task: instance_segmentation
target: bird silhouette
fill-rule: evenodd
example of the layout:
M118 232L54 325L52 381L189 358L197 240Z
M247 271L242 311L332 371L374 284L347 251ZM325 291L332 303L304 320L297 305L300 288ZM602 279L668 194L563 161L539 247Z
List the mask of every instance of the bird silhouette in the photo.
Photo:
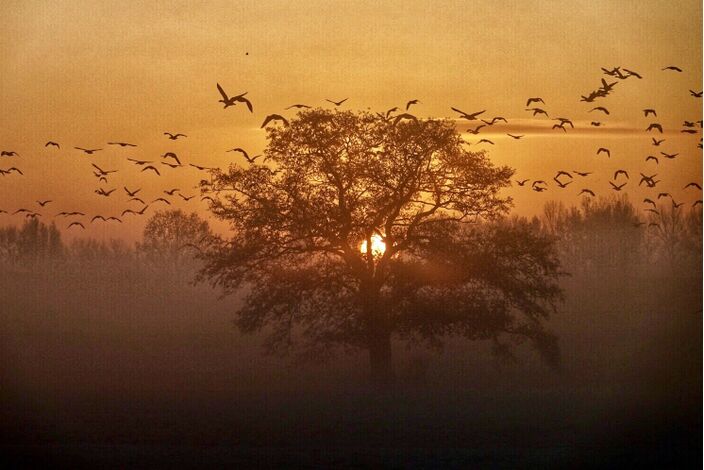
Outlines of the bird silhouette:
M573 182L574 181L561 182L559 179L555 178L554 179L554 180L557 184L559 188L563 189Z
M164 132L164 135L167 135L169 140L176 140L180 137L187 137L187 135L180 133L175 134L168 132Z
M474 135L478 134L481 128L486 127L484 124L482 124L473 129L469 128L467 130L469 133Z
M60 149L60 144L59 144L56 142L52 141L48 141L45 145L45 147L52 146L53 146Z
M672 159L676 158L679 154L680 153L670 154L664 152L660 152L663 157L668 159Z
M326 99L326 101L335 105L336 106L341 106L344 102L348 100L348 98L346 98L339 101L335 101L328 99Z
M549 117L548 113L544 110L540 108L534 107L536 108L530 108L525 110L527 111L531 111L533 112L533 116L535 116L538 114L542 114L546 116L547 117Z
M652 208L656 208L657 207L656 203L652 200L648 198L644 198L643 203L651 204L654 207Z
M144 200L138 197L132 197L126 202L133 202L131 201L140 202L141 204L145 204Z
M167 205L171 205L169 201L166 199L161 197L159 198L154 199L151 203L162 202L166 203Z
M663 132L663 130L662 126L658 123L651 123L646 129L646 131L657 130L661 133Z
M181 166L179 163L173 163L165 162L161 162L161 164L169 167L173 169L173 168L177 168Z
M697 206L698 205L702 205L702 200L698 200L694 201L691 207L693 208Z
M568 172L563 170L559 170L561 171L558 171L555 177L555 178L559 178L561 176L565 176L571 178L573 178L571 174Z
M657 117L657 115L656 110L652 109L645 109L643 110L645 117L647 117L652 114L653 116Z
M178 196L179 196L186 202L187 202L194 198L196 196L184 196L183 194L179 193L178 192Z
M684 133L693 134L697 133L697 131L693 129L684 129L679 132Z
M189 163L189 166L193 167L201 171L210 171L214 169L215 168L206 167L198 165L191 163Z
M545 104L544 100L542 98L538 97L531 97L530 99L529 97L526 103L526 107L530 106L532 102L533 103L540 103Z
M591 124L591 126L597 127L601 126L601 122L596 121L592 121Z
M590 175L593 173L591 172L581 172L574 170L573 169L573 173L574 173L581 177L585 177Z
M585 188L583 189L582 189L578 195L587 194L592 195L590 196L595 197L595 194L591 189Z
M693 90L690 89L689 91L691 95L692 96L696 98L702 98L704 92L702 91L697 92Z
M15 167L11 167L5 170L1 169L0 170L0 175L4 175L9 174L13 172L19 173L20 175L24 175L22 171L19 169Z
M181 162L177 156L174 152L167 152L164 154L160 156L165 159L167 158L171 158L179 165L181 165Z
M227 151L230 152L238 152L242 154L246 160L250 164L254 163L257 158L261 157L261 155L257 155L253 157L250 157L249 155L244 149L240 148L234 148L230 150Z
M94 191L94 192L99 195L106 197L111 196L109 195L117 189L114 188L108 191L106 191L102 188L100 188Z
M658 140L654 138L652 138L652 142L653 146L658 146L663 142L667 139L662 139Z
M632 76L638 78L638 79L642 79L643 77L638 73L634 71L627 69L624 68L624 72L626 72L627 76L628 77Z
M10 157L15 156L19 156L19 154L17 152L13 151L1 151L0 153L0 157L5 156Z
M407 102L405 107L406 111L409 110L409 109L411 105L420 104L420 102L418 99L414 99Z
M142 190L141 189L141 188L131 191L125 186L123 188L129 197L133 197Z
M600 111L608 115L610 114L607 108L600 106L598 107L593 108L588 112L599 111Z
M561 124L554 124L552 127L553 130L558 129L560 129L564 131L562 132L566 132L566 127L565 129L564 124L560 123Z
M80 150L84 152L86 154L91 155L98 151L102 150L101 148L95 149L87 149L79 147L74 147L74 149Z
M285 118L282 116L278 114L271 114L265 117L265 119L260 127L260 128L264 128L269 122L274 121L281 121L285 126L289 126L289 121Z
M452 110L460 114L462 118L469 120L477 120L477 116L478 116L482 114L487 110L484 110L470 114L453 107L451 107Z
M179 189L178 188L174 188L170 190L164 190L163 192L168 195L171 196L175 195L173 194L179 191Z
M49 203L53 202L51 201L53 200L46 200L40 201L42 200L37 200L36 203L42 207L43 207Z
M149 161L139 160L131 158L127 158L127 160L132 162L136 164L137 165L143 166L144 165L153 163L153 161Z
M155 172L156 174L160 176L160 171L159 173L158 169L151 165L147 165L149 166L145 166L141 171L142 172L149 170L151 170Z
M288 110L293 108L298 109L308 109L312 107L304 104L293 104L293 105L286 107L285 110Z
M402 113L402 114L397 115L394 120L394 125L396 125L402 120L409 120L418 123L418 119L414 116L410 114L406 113Z
M676 66L667 66L662 69L663 71L668 70L670 70L678 72L682 72L682 69Z
M117 145L121 147L137 147L137 145L129 143L123 142L109 142L106 144L111 145Z
M222 98L217 102L222 102L224 105L224 109L232 106L236 105L237 102L241 102L245 103L249 110L253 113L253 108L252 104L245 96L247 92L231 97L229 97L220 84L216 82L216 86Z
M484 138L481 138L477 143L477 145L484 143L487 143L491 145L495 145L494 142L488 139Z
M620 169L615 171L613 179L615 180L619 177L618 176L622 174L623 175L628 179L629 179L629 175L627 171L622 169Z
M654 162L657 164L659 164L659 159L657 157L650 155L652 156L647 156L645 160L646 162L650 160L656 161Z
M616 185L612 182L609 182L612 187L615 191L621 191L621 189L628 183L624 183L620 185Z
M525 186L525 185L529 180L530 179L526 179L522 180L515 180L518 185L521 186Z
M685 185L683 189L686 189L690 187L696 188L698 190L702 190L702 188L698 183L694 182L691 182L686 185Z
M658 200L664 197L668 197L672 198L671 194L668 192L662 192L658 194L657 198Z
M75 221L69 224L67 228L72 228L70 227L76 226L80 227L83 229L85 229L85 227L81 222Z
M606 153L609 158L610 158L611 154L609 149L607 148L601 147L597 150L596 154L598 155L601 153Z
M112 173L116 173L118 171L116 170L104 170L100 168L100 167L93 163L90 164L97 170L98 170L98 174L101 176L106 176Z
M93 217L90 222L93 223L94 221L99 220L106 221L105 217L104 217L101 215L97 215Z
M512 138L518 140L525 136L523 135L515 135L508 133L507 134L508 136Z
M482 122L490 126L495 124L495 123L499 121L503 121L504 123L508 123L508 122L504 117L498 116L496 117L494 117L489 121L482 119L480 119Z

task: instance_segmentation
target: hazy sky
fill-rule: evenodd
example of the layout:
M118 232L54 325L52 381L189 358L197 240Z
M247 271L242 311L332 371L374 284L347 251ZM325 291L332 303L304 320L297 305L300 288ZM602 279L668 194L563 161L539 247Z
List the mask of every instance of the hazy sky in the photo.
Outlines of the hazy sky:
M19 207L36 208L35 199L55 200L39 212L49 215L66 209L117 216L127 206L124 191L105 199L92 192L98 187L90 163L119 171L104 188L143 187L142 195L152 199L169 186L191 196L201 175L190 167L165 172L162 178L141 174L125 157L161 161L160 154L174 150L185 162L221 167L239 158L224 151L237 145L258 153L265 145L262 117L297 102L325 106L324 99L350 98L343 108L385 110L417 97L423 103L411 109L419 117L455 117L448 107L507 117L510 126L466 138L472 143L486 136L497 143L486 147L495 162L516 167L518 178L550 180L558 169L592 171L596 174L561 191L553 185L541 195L526 188L511 188L518 213L533 214L550 198L575 203L580 188L589 187L602 196L613 192L608 183L617 167L634 175L659 173L659 189L671 191L679 201L701 200L701 192L680 189L691 180L701 183L702 155L696 145L701 135L680 134L683 120L700 120L702 100L691 97L688 89L702 90L702 6L700 1L613 1L331 2L176 2L22 1L4 0L0 5L3 26L0 30L0 150L16 150L22 157L0 159L0 169L15 165L26 174L0 177L0 208L12 211ZM609 108L610 116L588 111L595 105L579 102L579 97L599 87L603 68L619 65L640 73L644 79L630 78L617 84L612 95L595 103ZM564 135L524 110L528 96L541 96L550 115L570 117L578 128ZM214 84L218 81L232 94L248 91L255 108L252 115L243 106L223 110ZM131 222L118 226L93 227L90 235L135 237L143 222ZM645 129L653 121L664 125L666 142L655 148ZM633 178L625 188L638 204L645 193ZM679 152L677 159L645 164L645 156ZM196 198L186 204L172 197L176 207L203 211L206 206ZM106 146L111 139L135 142L137 150ZM73 150L74 146L105 149L92 158ZM184 132L189 138L173 142L163 136L163 131ZM0 215L0 224L23 221L21 216ZM611 160L595 152L602 145L611 148ZM517 142L504 135L513 130L527 136ZM62 144L61 150L43 148L50 138ZM657 118L643 117L642 108L656 108ZM684 72L661 71L667 65L680 66ZM604 123L600 129L589 128L593 119Z

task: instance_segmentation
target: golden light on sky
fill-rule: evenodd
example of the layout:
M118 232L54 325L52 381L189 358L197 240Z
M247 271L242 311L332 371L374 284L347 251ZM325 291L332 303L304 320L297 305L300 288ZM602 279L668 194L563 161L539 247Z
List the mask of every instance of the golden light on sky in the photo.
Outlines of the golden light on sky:
M129 206L123 188L142 188L142 196L152 200L164 196L163 189L178 188L186 198L195 194L203 173L190 166L174 169L162 165L164 152L173 152L187 164L224 167L231 163L246 164L241 157L225 150L242 146L255 156L266 145L260 122L269 113L296 114L283 109L295 103L332 106L324 100L350 98L341 108L381 111L419 99L411 110L416 116L457 118L451 106L470 112L486 109L485 117L504 116L508 124L483 129L479 135L465 134L471 149L486 149L494 162L516 168L516 178L550 181L557 170L593 171L589 184L578 181L563 191L554 186L541 194L516 186L510 189L518 214L535 214L550 198L578 204L578 189L586 185L602 196L611 194L610 182L616 169L626 169L637 180L639 172L657 175L679 201L691 202L702 195L681 190L690 181L701 182L700 126L695 135L681 133L683 121L700 121L702 100L692 97L688 90L702 91L702 7L699 1L600 1L350 2L183 2L9 1L0 4L4 24L0 32L0 108L3 114L0 149L17 151L21 157L0 159L0 168L19 166L25 175L6 175L0 179L0 208L13 211L45 198L54 201L41 212L51 215L63 210L79 210L89 214L118 215ZM579 102L580 96L600 86L604 68L617 66L636 71L644 77L619 81L610 97L598 103ZM124 223L94 224L84 233L102 237L136 237L146 220L126 215ZM565 132L550 128L556 121L525 111L527 97L542 97L550 117L569 117L576 127ZM255 112L241 105L222 110L216 81L231 95L247 92ZM116 173L103 188L118 188L112 197L99 196L91 162ZM206 214L206 203L169 196L172 206ZM654 118L643 116L643 108L655 108L664 134L644 132ZM127 161L128 157L156 162L163 176L145 171ZM642 199L644 190L633 179L625 189L634 201ZM645 163L646 156L677 153L676 160ZM1 215L0 223L22 223L22 216ZM134 149L106 145L113 140L138 144ZM165 132L182 132L189 137L171 142ZM104 149L90 157L73 147ZM457 121L463 132L482 123ZM595 153L602 146L611 148L611 158ZM599 104L609 108L610 115L590 110ZM667 139L660 148L652 145L651 137ZM682 73L661 70L668 65L680 66ZM62 148L44 147L47 140L57 141ZM506 133L526 135L518 141ZM477 144L482 137L495 144Z

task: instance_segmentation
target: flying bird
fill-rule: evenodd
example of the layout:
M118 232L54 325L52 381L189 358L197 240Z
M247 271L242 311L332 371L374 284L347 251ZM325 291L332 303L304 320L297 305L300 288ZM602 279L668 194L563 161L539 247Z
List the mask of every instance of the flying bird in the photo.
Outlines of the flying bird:
M261 157L261 155L257 155L253 157L250 157L249 155L244 149L240 148L234 148L230 150L227 151L230 152L238 152L242 154L247 161L247 162L251 164L254 163L257 158Z
M616 186L613 182L609 182L612 187L615 191L619 191L628 183L623 183L623 184Z
M348 98L347 98L337 101L338 102L328 99L325 100L335 105L336 106L341 106L344 102L348 100Z
M531 97L533 98L528 98L528 99L526 103L526 107L530 106L532 102L533 103L540 103L545 104L544 100L542 98L538 97Z
M36 203L42 207L43 207L49 203L53 201L51 200L46 200L40 201L42 200L37 200Z
M136 164L137 165L144 165L149 164L154 162L152 161L137 160L132 158L127 158L127 160L132 162Z
M78 226L82 228L83 229L85 229L85 226L80 222L75 221L71 223L70 223L67 228L70 228L74 226Z
M525 136L523 135L515 135L508 133L507 134L508 136L512 138L518 140Z
M155 172L156 174L160 176L160 171L159 173L158 169L151 165L147 165L149 166L145 166L141 171L142 172L149 170L151 170Z
M696 98L702 98L704 92L702 91L697 92L693 90L690 89L689 91L691 95L692 96Z
M460 114L462 118L469 120L477 120L477 116L478 116L482 114L487 110L484 110L470 114L453 107L451 107L452 110Z
M592 190L585 188L583 189L582 189L578 195L587 194L592 195L590 196L595 197L595 193Z
M181 165L177 163L161 162L162 165L168 166L173 169L173 168L177 168L181 166Z
M652 114L653 116L657 117L657 113L656 112L654 109L645 109L643 110L645 117L647 117Z
M657 157L650 155L652 156L647 156L645 160L646 162L650 160L656 161L654 162L657 164L659 164L659 159Z
M521 186L525 186L525 185L529 180L530 179L526 179L522 180L515 180L518 185Z
M173 134L169 132L164 132L164 135L167 135L169 140L176 140L180 137L187 137L187 135L181 133Z
M53 146L60 149L60 145L56 142L52 141L48 141L45 145L45 147L52 146Z
M690 182L686 186L685 185L683 189L686 189L690 187L693 187L699 190L702 190L702 188L698 183L694 182Z
M408 101L405 108L407 110L409 109L411 105L420 104L420 102L418 99L414 99L409 101Z
M95 149L87 149L78 147L74 147L75 149L83 151L86 154L91 155L98 151L102 150L101 148Z
M293 108L300 109L308 109L312 107L304 104L293 104L293 105L286 107L285 110L288 110Z
M285 118L282 116L278 114L271 114L265 117L265 119L260 127L260 128L264 128L269 122L274 121L281 121L285 126L289 126L289 121Z
M593 172L581 172L574 170L573 169L573 173L577 174L578 176L583 177L589 176Z
M611 154L610 155L610 150L602 147L598 149L596 153L598 155L601 153L606 153L609 158L610 158Z
M17 152L13 151L1 151L0 153L0 157L3 156L11 157L14 156L19 156L19 154Z
M129 143L123 142L109 142L106 144L111 145L117 145L121 147L137 147L137 145Z
M478 145L482 143L487 143L491 145L495 145L493 141L489 140L490 139L483 138L478 141L477 144Z
M603 112L607 115L609 115L610 114L607 108L600 106L598 107L592 108L589 112L595 111L599 111Z
M652 138L652 142L653 146L658 146L663 142L667 139L663 139L657 140L659 139Z
M676 158L679 154L680 153L670 154L663 152L659 152L663 155L662 156L668 159L672 159Z
M173 188L175 189L168 190L164 190L163 192L168 195L173 196L175 192L181 191L177 188Z
M181 165L181 162L177 156L174 152L168 152L160 156L163 158L171 158L179 165Z
M141 191L141 188L131 191L125 186L123 188L129 197L135 197L135 195Z
M216 86L222 98L217 101L223 103L225 108L236 105L237 102L241 102L245 103L249 110L253 113L253 108L252 104L245 96L247 92L231 97L229 97L220 84L216 82Z
M527 111L531 111L533 112L533 116L535 116L538 114L543 114L547 117L549 117L548 113L544 110L540 108L534 107L536 108L530 108L525 110Z
M394 120L394 125L396 125L402 120L410 120L415 122L416 124L419 120L414 116L410 114L406 113L402 113L402 114L397 115Z
M467 132L474 135L478 134L481 128L486 127L484 124L482 124L473 129L469 128L468 130L467 128Z
M171 205L169 201L167 199L163 198L159 197L161 198L156 198L156 199L152 201L152 203L159 202L163 202L167 204L167 205Z
M658 123L651 123L646 129L646 131L657 130L661 133L663 132L663 130L662 126Z
M682 72L682 69L676 66L667 66L662 69L663 71L668 70L670 70L678 72Z
M178 192L178 196L179 196L186 202L187 202L194 198L196 196L184 196L183 194L179 193Z
M615 180L619 177L617 176L623 174L627 179L629 179L629 175L627 171L625 170L620 169L615 171L613 179Z

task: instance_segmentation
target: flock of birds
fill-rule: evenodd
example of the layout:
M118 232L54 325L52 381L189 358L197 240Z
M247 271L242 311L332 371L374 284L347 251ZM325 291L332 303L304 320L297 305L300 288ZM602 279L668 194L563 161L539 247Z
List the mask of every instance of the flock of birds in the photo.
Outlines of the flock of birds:
M80 211L60 211L52 217L65 217L67 229L76 228L85 229L88 223L122 223L125 216L143 216L149 208L158 204L171 205L171 198L177 197L187 203L197 196L184 194L179 188L163 188L160 197L142 199L141 188L130 189L125 185L121 189L99 187L93 191L98 197L115 198L114 192L123 193L127 206L119 215L86 214ZM633 78L642 79L642 75L632 70L620 67L602 68L603 74L616 80L610 83L606 78L601 78L601 85L595 90L581 96L580 102L593 103L610 95L621 81ZM160 161L125 157L127 161L139 168L139 172L159 177L164 170L185 167L186 163L174 151L168 151L160 155ZM577 181L585 181L593 172L561 169L550 179L558 189L564 189L573 184L580 188L578 195L596 197L596 192L584 184L576 185ZM684 205L675 201L670 193L658 189L657 173L649 174L639 171L639 186L655 189L656 196L644 198L645 210L660 216L655 200L670 198L674 211ZM508 120L500 115L484 119L486 111L466 112L454 107L450 107L458 116L459 122L464 120L477 124L466 131L470 135L480 135L481 131L501 123L508 124ZM564 117L550 117L542 97L529 97L524 108L532 117L543 116L554 121L552 130L566 133L575 127L572 119ZM417 117L409 113L410 108L421 103L419 99L411 99L405 105L405 109L393 108L384 113L376 113L382 118L397 124L403 120L418 121ZM243 105L253 114L255 108L245 92L230 97L218 82L216 86L224 109ZM39 211L52 203L51 199L36 200L36 206L21 207L11 211L0 208L0 214L22 214L27 218L44 217ZM609 182L612 191L621 192L631 180L631 174L626 169L617 169ZM548 191L550 178L533 180L525 179L516 180L517 185L539 193ZM109 185L111 177L119 171L105 168L91 161L94 176L99 184ZM290 123L282 114L269 114L262 120L261 129L278 122L286 127ZM685 120L680 131L684 134L697 134L702 129L702 121L689 121ZM657 156L648 154L644 163L653 162L658 165L662 159L673 160L680 154L659 151ZM261 155L250 156L246 150L238 147L226 151L240 154L248 164L254 164ZM0 176L25 174L18 166L13 165L6 168L0 168ZM73 149L87 156L93 156L105 149L74 146ZM663 133L663 126L657 122L652 122L643 130L646 135L652 132ZM178 141L189 136L180 132L163 132L168 141ZM128 150L138 147L135 143L113 141L106 144ZM607 116L611 115L609 109L603 105L592 107L588 112ZM1 150L1 158L22 159L16 150ZM209 172L216 169L192 163L186 165L200 172ZM482 138L475 143L464 141L468 145L496 145L493 140ZM648 136L653 147L660 148L666 139ZM611 159L611 150L606 147L599 147L596 151L597 156L604 155ZM643 112L645 117L657 118L657 110L647 107ZM691 181L683 189L701 191L701 184ZM284 110L312 108L308 105L297 102ZM45 143L46 148L61 149L61 143L51 140ZM668 66L661 69L666 72L683 73L678 66ZM342 106L348 98L338 100L325 100L336 107ZM524 134L505 133L510 139L518 140L525 138ZM702 98L702 91L688 90L692 98ZM214 202L212 195L204 193L199 200ZM590 126L599 127L604 124L598 120L592 120ZM692 207L702 205L702 200L697 198ZM696 147L702 149L702 137ZM638 221L634 225L640 226L646 223ZM657 222L650 222L651 226L658 226Z

